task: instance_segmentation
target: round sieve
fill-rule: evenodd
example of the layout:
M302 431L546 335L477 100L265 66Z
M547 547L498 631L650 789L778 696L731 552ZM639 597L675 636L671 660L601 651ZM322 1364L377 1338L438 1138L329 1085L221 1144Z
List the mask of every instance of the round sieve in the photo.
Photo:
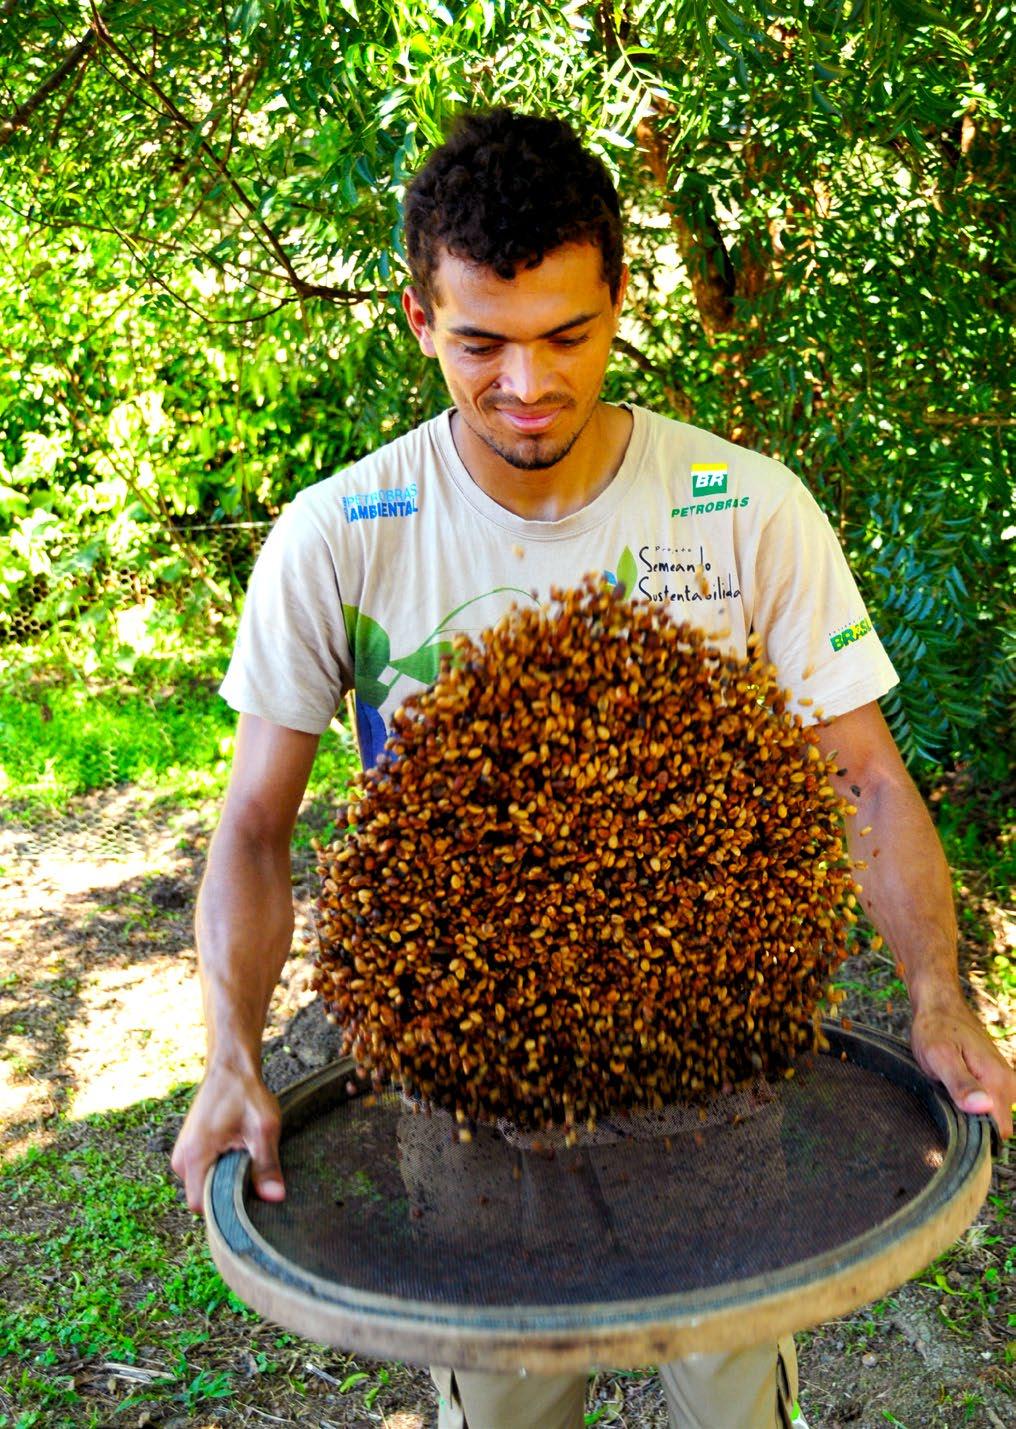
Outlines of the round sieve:
M956 1112L942 1091L922 1074L904 1044L877 1032L824 1026L831 1047L790 1079L695 1108L607 1120L576 1146L481 1125L469 1143L455 1143L449 1118L416 1110L397 1094L363 1095L350 1083L352 1061L336 1062L283 1093L282 1164L288 1190L284 1203L261 1202L252 1191L248 1154L229 1152L210 1170L204 1193L211 1252L227 1284L260 1314L319 1343L412 1362L549 1373L601 1365L636 1366L694 1353L735 1349L817 1324L883 1296L923 1268L973 1221L990 1180L990 1122Z

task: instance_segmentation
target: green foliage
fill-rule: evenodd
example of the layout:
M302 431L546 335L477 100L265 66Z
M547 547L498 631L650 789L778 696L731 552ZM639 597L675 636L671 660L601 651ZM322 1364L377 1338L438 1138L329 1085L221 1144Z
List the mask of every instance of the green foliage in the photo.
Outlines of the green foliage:
M181 678L171 688L110 692L79 683L31 688L29 698L11 691L0 693L0 782L7 796L16 798L22 816L26 806L62 808L73 795L127 781L150 786L158 782L161 792L198 795L218 792L223 787L233 743L234 716L207 681Z
M1013 700L1013 638L1001 592L1012 588L1011 418L1005 408L1012 276L1005 203L1010 191L1012 12L993 0L765 6L753 2L431 0L249 0L219 9L167 0L112 0L92 23L76 0L5 13L0 42L0 155L0 657L19 669L26 659L127 669L172 651L181 633L224 634L266 524L296 491L436 411L447 401L438 375L402 329L399 201L406 176L462 105L502 102L564 114L618 174L629 220L632 293L607 396L637 400L776 455L802 473L835 522L904 682L886 709L911 762L978 757L998 741Z
M160 798L188 804L220 796L225 789L234 748L236 716L218 696L213 681L177 662L173 666L136 671L148 679L115 689L82 681L39 683L20 690L0 688L0 788L7 814L23 821L45 811L62 810L75 795L128 782L157 791ZM345 725L337 723L323 735L309 784L309 793L329 800L339 798L358 762L354 740ZM298 844L310 836L301 830Z

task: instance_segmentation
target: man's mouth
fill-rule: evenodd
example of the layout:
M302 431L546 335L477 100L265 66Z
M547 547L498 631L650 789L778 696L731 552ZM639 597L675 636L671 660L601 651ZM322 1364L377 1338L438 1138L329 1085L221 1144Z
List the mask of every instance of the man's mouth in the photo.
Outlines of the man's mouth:
M501 408L497 409L504 418L520 433L532 434L544 431L555 421L562 410L561 406L543 411L535 412L528 412L518 409Z

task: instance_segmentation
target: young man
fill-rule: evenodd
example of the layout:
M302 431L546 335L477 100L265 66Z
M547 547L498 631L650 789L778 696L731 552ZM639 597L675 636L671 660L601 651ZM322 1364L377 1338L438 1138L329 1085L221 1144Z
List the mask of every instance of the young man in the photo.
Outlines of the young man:
M454 408L299 496L279 521L258 561L223 694L241 714L233 774L198 903L198 944L208 1032L208 1067L172 1157L196 1211L207 1169L226 1148L247 1147L259 1195L281 1200L277 1104L260 1079L261 1039L268 1003L291 944L289 843L320 735L352 689L364 762L376 760L397 705L435 677L454 631L483 629L510 604L599 570L742 653L753 630L804 714L823 709L822 749L834 750L858 813L847 829L852 848L880 849L864 877L867 909L905 968L913 1009L912 1045L920 1063L969 1112L989 1112L1009 1135L1016 1080L963 1000L958 986L950 877L932 826L875 703L896 681L828 524L801 483L778 463L642 409L606 405L599 394L626 287L618 199L606 170L560 121L499 111L464 117L410 186L406 204L407 247L414 281L403 301L409 324L424 353L438 359ZM733 1355L693 1357L662 1370L672 1415L680 1424L758 1429L788 1422L794 1387L792 1344ZM472 1429L561 1429L582 1423L582 1376L547 1379L438 1371L443 1426L469 1424Z

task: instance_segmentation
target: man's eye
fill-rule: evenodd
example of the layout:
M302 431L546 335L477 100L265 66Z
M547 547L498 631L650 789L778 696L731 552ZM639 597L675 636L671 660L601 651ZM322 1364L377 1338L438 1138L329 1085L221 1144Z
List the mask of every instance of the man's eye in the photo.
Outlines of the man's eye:
M581 336L569 338L560 337L554 340L557 346L568 348L577 347L589 339L587 334Z
M483 356L493 354L497 349L497 345L493 344L485 346L479 346L462 344L462 350L469 355Z

